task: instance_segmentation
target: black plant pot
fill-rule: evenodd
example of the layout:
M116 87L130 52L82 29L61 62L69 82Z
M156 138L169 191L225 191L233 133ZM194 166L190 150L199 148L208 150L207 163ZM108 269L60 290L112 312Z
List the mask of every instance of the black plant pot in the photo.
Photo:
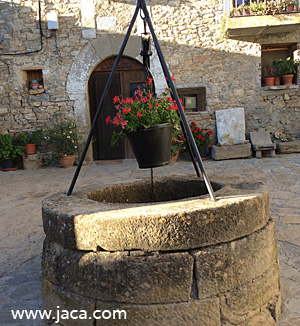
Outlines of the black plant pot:
M198 150L200 155L202 159L205 158L207 158L207 147L205 146L198 146Z
M139 168L152 168L166 165L170 163L170 153L172 133L173 127L167 124L154 125L147 129L140 129L134 132L127 133L128 138L139 165Z
M5 170L13 169L14 167L14 160L12 159L8 159L6 160L2 160L1 166L2 164L2 169Z

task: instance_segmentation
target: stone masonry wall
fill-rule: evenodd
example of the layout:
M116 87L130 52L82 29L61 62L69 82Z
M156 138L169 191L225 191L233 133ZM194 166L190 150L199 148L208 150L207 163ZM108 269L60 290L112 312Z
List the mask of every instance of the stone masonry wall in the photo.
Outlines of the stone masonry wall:
M154 0L149 1L151 18L162 50L171 72L176 77L176 87L205 86L207 94L207 111L188 114L188 119L198 122L201 128L215 130L215 110L237 107L244 107L246 116L246 132L263 129L272 132L283 127L295 136L300 136L300 95L298 89L277 91L266 91L261 87L260 44L299 42L300 33L297 29L292 33L261 36L243 41L225 39L222 29L223 2L218 0L196 1L177 0L163 2ZM55 113L62 112L65 116L74 117L74 102L66 90L67 76L79 53L101 35L125 34L135 8L135 0L121 2L66 0L62 2L55 0L41 0L41 16L43 33L49 37L51 32L47 30L46 13L52 10L58 11L59 29L49 38L43 37L43 49L37 53L22 55L0 55L0 132L24 131L47 125L51 122ZM4 2L0 4L0 20L1 34L0 53L17 53L40 49L40 34L38 20L38 1L17 1L12 4ZM26 70L42 68L45 92L38 95L30 95L26 85ZM89 122L88 100L84 98L83 109ZM136 26L132 33L138 35ZM153 70L160 67L152 66ZM83 82L88 83L88 78Z
M9 132L31 130L45 126L51 121L55 113L60 112L73 119L73 103L66 94L65 84L68 72L75 56L83 45L81 41L81 32L77 26L80 11L78 1L70 1L62 3L58 1L41 2L41 21L44 34L48 37L52 34L46 27L46 12L56 9L59 13L59 29L56 33L56 41L53 32L52 37L47 39L43 36L41 48L37 1L15 1L13 5L2 3L2 9L0 13L0 22L2 38L1 53L18 53L41 50L36 53L29 54L1 55L0 60L0 78L1 82L0 95L0 132ZM28 90L26 70L42 69L45 92L37 95L30 95ZM1 26L6 26L5 30Z

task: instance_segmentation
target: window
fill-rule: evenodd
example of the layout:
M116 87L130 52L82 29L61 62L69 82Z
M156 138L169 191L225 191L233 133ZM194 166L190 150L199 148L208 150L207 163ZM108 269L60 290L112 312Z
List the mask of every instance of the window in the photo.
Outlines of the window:
M265 87L265 77L268 77L270 74L270 69L273 65L273 62L280 59L284 60L288 58L295 59L299 58L299 51L296 43L285 43L283 44L267 44L261 45L261 69L262 67L261 76L262 76L261 81L261 85ZM293 80L293 84L298 84L297 80L299 75L295 72ZM274 78L276 76L276 70L272 73ZM282 79L281 82L282 85Z
M204 87L196 87L194 88L181 88L177 89L177 93L178 93L180 99L182 99L184 107L186 112L191 112L206 111L206 88Z
M33 94L41 93L45 91L44 89L44 85L42 69L34 68L30 69L21 71L22 75L22 80L24 84L25 87Z

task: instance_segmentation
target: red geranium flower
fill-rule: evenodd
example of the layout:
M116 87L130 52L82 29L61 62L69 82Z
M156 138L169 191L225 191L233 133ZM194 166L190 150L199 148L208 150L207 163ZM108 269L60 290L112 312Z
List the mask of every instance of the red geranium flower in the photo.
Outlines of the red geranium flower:
M149 128L150 126L162 123L167 123L171 125L177 124L180 118L176 111L178 108L175 102L170 95L171 91L169 89L160 96L158 96L151 91L149 85L153 84L153 79L149 78L145 83L143 90L139 85L133 96L122 100L121 96L116 96L112 99L116 109L116 115L109 116L105 120L107 124L111 123L116 127L121 125L121 130L117 127L114 131L111 143L112 145L117 144L119 138L125 138L126 133L135 131L140 127Z
M119 100L120 102L120 97L119 96L115 96L113 99L113 102L114 104L118 102Z
M113 120L111 120L111 116L107 116L107 119L106 117L105 121L107 125Z

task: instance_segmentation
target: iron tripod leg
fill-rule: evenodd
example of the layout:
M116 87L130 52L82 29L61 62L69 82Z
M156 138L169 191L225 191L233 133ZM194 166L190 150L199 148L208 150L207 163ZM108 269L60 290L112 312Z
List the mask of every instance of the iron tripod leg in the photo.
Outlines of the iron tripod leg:
M176 90L170 74L165 61L152 25L146 5L144 0L139 0L140 6L144 13L146 21L150 30L156 49L163 71L168 83L168 84L172 91L172 95L175 100L178 107L181 118L186 132L191 145L194 156L191 155L192 160L196 160L194 159L197 158L198 164L203 175L204 180L209 193L212 200L216 201L215 195L210 182L206 174L199 152L186 119L184 112L182 107ZM196 171L197 173L197 168Z

